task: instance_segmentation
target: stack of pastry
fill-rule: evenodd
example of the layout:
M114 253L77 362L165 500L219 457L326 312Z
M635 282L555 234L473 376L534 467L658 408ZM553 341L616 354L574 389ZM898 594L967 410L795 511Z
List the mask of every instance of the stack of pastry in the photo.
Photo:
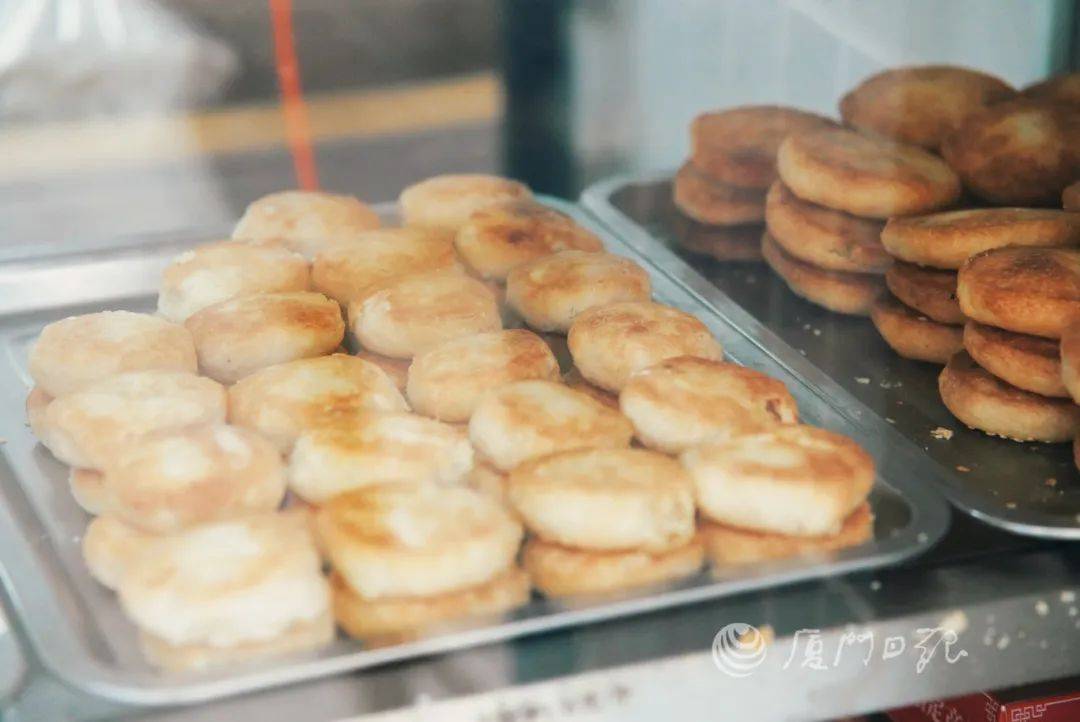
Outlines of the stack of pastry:
M620 407L633 423L638 441L657 452L678 455L691 480L701 519L700 536L718 574L735 565L830 551L859 544L872 538L873 518L866 500L874 479L874 461L853 441L833 433L799 424L797 405L784 384L760 372L717 359L683 356L666 360L633 374L619 393Z
M318 534L332 565L331 583L335 618L348 634L374 645L402 642L465 620L498 616L528 601L530 581L515 563L522 536L521 524L497 501L473 489L401 481L367 486L336 495L319 508L316 519Z
M881 333L896 351L906 357L943 364L964 346L991 365L989 348L999 346L988 337L989 330L968 318L957 298L957 272L970 257L988 250L1008 246L1070 246L1080 244L1080 219L1073 214L1053 209L987 208L944 212L915 217L891 219L882 233L882 242L897 261L885 277L892 295L922 316L918 324L891 323L885 311L875 312L875 320ZM1012 345L1034 351L1038 345L1032 339L1008 339ZM1055 395L1060 390L1043 384L1038 387ZM1056 356L1056 348L1045 347L1042 355Z
M931 65L876 74L846 96L840 106L846 122L865 130L940 152L971 195L989 203L1021 206L1056 204L1064 187L1078 171L1080 132L1075 113L1052 101L1022 99L1002 80L968 69ZM885 247L898 260L885 276L892 297L883 299L875 307L872 319L886 341L903 357L943 364L964 346L987 359L989 354L1000 355L1001 338L992 338L976 323L968 324L956 298L956 271L972 254L1005 245L1056 246L1076 243L1076 224L1063 212L1022 208L976 209L931 214L923 217L890 219L881 236ZM1045 97L1059 90L1056 85L1030 89L1032 95ZM1060 388L1036 384L1044 392L1060 393ZM1034 354L1037 343L1016 341Z
M937 157L918 147L844 129L829 129L788 136L781 146L778 157L780 180L771 192L766 216L768 228L761 245L767 262L797 295L835 312L867 316L883 292L882 276L892 264L879 239L884 218L922 213L955 203L961 189L954 173Z
M944 403L954 415L969 426L991 434L1022 441L1062 442L1072 440L1080 429L1080 408L1074 404L1063 376L1063 358L1075 362L1073 346L1060 341L1072 322L1080 320L1080 250L1073 248L1030 247L1019 245L986 251L967 259L959 271L958 294L961 310L969 320L964 331L964 350L951 358L940 376L939 387ZM1080 218L1070 215L1072 245L1080 243Z
M593 595L673 582L701 569L707 543L718 566L856 544L870 535L869 514L860 515L873 466L852 443L796 424L794 401L778 381L721 360L722 348L703 323L688 313L652 301L649 274L634 262L604 252L597 237L565 216L536 204L524 185L489 176L447 176L421 182L400 196L406 227L382 229L376 216L356 199L317 193L278 193L251 204L230 240L204 244L179 255L163 272L158 315L103 311L47 325L31 354L30 370L37 383L26 404L33 430L56 457L70 464L74 498L94 515L82 543L90 573L117 593L154 665L188 669L313 648L330 640L334 624L369 643L397 642L451 626L499 616L528 601L531 584L547 596ZM714 445L733 457L756 455L764 443L783 452L784 465L722 472L702 460ZM730 479L740 478L739 507L703 506L700 534L696 501ZM775 501L774 487L786 494L779 524L761 512ZM574 366L563 377L552 346L564 348ZM511 313L531 329L503 327ZM801 487L789 479L804 472L813 478Z
M885 249L897 260L885 277L892 296L874 306L873 320L887 342L904 357L946 364L938 382L944 403L965 424L992 434L1019 440L1065 441L1074 437L1080 417L1064 383L1059 339L1078 309L1080 281L1080 216L1070 212L1070 184L1080 172L1080 115L1075 111L1077 75L1054 79L1024 90L1021 97L1000 79L963 68L927 67L889 71L872 77L842 99L841 110L846 122L869 132L939 151L973 197L992 204L1012 207L965 209L889 219L881 235ZM1059 204L1067 210L1029 207Z
M751 261L761 259L759 242L765 217L766 193L776 178L776 155L779 144L789 133L825 127L833 124L828 119L803 111L777 106L747 106L700 114L690 126L691 156L677 172L673 182L673 200L682 215L678 238L680 244L689 251L709 256L721 261Z

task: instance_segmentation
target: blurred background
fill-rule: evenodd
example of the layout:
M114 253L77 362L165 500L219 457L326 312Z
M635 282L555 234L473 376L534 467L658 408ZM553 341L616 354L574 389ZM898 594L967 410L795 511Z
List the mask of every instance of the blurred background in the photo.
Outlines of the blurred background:
M618 171L674 167L687 152L686 124L702 109L747 103L781 102L832 114L839 96L868 73L905 63L946 62L977 67L1020 86L1077 65L1080 16L1075 0L594 0L12 0L0 0L0 249L126 236L218 232L230 226L246 203L265 192L298 185L291 148L311 147L320 187L375 201L390 200L407 184L442 171L491 171L519 177L541 191L572 198L589 182ZM279 94L297 80L304 98L284 113Z

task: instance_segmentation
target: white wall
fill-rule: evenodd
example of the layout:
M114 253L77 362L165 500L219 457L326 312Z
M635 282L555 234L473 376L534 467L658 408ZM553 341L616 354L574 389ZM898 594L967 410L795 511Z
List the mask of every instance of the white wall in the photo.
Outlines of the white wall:
M1071 32L1067 0L730 0L612 0L580 3L570 27L575 91L574 128L579 150L585 159L623 158L631 168L674 167L687 153L686 127L694 115L704 109L750 103L785 103L834 115L838 98L865 76L884 68L916 63L941 62L970 66L994 73L1017 85L1028 84L1062 65Z

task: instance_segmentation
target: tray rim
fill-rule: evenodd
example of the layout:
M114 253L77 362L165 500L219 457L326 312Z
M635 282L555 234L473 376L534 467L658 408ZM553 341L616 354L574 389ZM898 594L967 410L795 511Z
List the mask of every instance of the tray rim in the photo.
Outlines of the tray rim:
M327 658L300 659L209 679L167 676L115 668L88 652L75 633L66 633L46 619L41 605L56 605L56 591L51 589L43 565L33 563L39 554L59 555L44 538L32 540L19 533L20 525L12 514L10 492L0 490L0 576L34 654L50 672L80 690L116 701L141 706L191 704L419 657L451 652L573 626L650 612L816 579L891 566L926 551L943 536L949 525L949 509L937 492L924 486L910 487L891 478L880 480L904 502L912 518L898 533L864 546L836 553L822 561L814 557L775 563L761 573L703 583L581 608L563 607L546 614L442 635L385 649L361 649ZM540 201L571 216L607 241L630 251L652 271L665 276L696 302L713 306L574 202L538 195ZM130 253L132 238L126 236L110 249L76 249L68 253L50 253L46 256L0 260L0 273L8 266L77 263L80 257ZM0 484L13 486L20 497L16 503L31 504L0 446ZM143 252L160 253L193 240L189 234L177 234L177 243L155 243L142 247ZM833 409L853 420L834 400L828 402ZM40 519L31 508L32 524L41 525ZM695 273L685 262L673 256L688 272ZM21 314L20 310L0 314L0 318ZM376 208L383 211L394 204L382 204ZM64 616L65 626L76 621Z
M1080 540L1080 521L1070 527L1064 519L1021 508L1010 509L1002 503L995 505L990 498L968 490L952 472L925 453L928 460L944 472L936 476L945 480L939 484L939 491L959 510L985 523L1019 535L1056 540ZM618 174L592 184L583 191L581 198L582 205L592 213L616 235L637 248L647 249L650 253L659 248L675 256L667 245L616 207L610 199L615 192L630 185L671 181L673 170ZM774 343L788 347L794 354L794 349L698 272L693 271L713 289L713 295L730 307L733 314L749 320L773 337ZM838 389L843 390L823 371L807 360L806 363L828 378ZM869 413L880 419L880 415L866 407Z

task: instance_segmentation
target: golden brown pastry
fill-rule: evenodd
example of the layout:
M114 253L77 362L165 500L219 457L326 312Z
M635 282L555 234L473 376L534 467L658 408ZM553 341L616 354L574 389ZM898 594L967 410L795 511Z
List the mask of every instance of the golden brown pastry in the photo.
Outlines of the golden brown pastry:
M970 257L984 251L1005 246L1080 246L1080 218L1059 210L1022 208L987 208L949 211L905 218L890 218L882 232L882 241L887 250L899 259L922 266L944 269L957 269Z
M885 295L876 301L871 311L871 318L877 330L889 346L901 356L906 358L945 365L951 356L963 347L962 326L941 324L906 306L890 295Z
M759 189L750 189L724 183L709 176L695 167L693 163L688 161L678 171L673 180L673 201L680 211L697 222L710 225L735 225L761 222L764 218L765 194Z
M567 215L531 200L523 200L493 204L475 211L459 229L455 238L455 247L468 266L481 278L503 282L511 270L520 264L558 252L570 250L598 252L603 250L603 243L597 235L577 223Z
M233 231L232 238L238 240L278 243L302 255L310 261L321 251L341 241L351 241L367 231L379 227L381 223L376 211L354 197L317 191L292 190L268 194L250 203Z
M952 358L939 376L939 390L944 403L951 413L968 426L991 435L1022 441L1070 442L1080 429L1080 408L1070 400L1050 398L1019 389L997 378L977 365L966 352L962 350Z
M793 293L815 304L838 313L854 315L869 315L873 302L884 292L884 284L880 275L872 274L858 274L824 270L795 258L782 249L767 231L762 236L761 243L762 253L767 263L785 282Z
M691 314L661 304L645 301L615 303L594 307L577 316L568 333L568 344L576 367L588 381L609 391L620 391L634 372L669 358L680 356L694 356L719 360L723 350L706 325Z
M767 189L776 178L776 158L778 148L785 137L793 133L834 126L836 122L822 116L792 108L765 105L761 106L746 106L704 113L695 118L690 128L691 144L691 162L704 173L721 182L746 188Z
M883 273L892 265L892 259L881 244L880 236L883 224L878 221L860 218L799 199L778 180L769 190L766 209L766 225L773 240L792 256L821 269L857 273Z
M891 292L899 301L940 324L955 325L963 324L966 320L961 310L956 296L957 278L956 272L925 267L898 261L885 275L886 284Z
M1062 331L1073 319L1080 319L1080 250L1047 248L1007 247L984 252L969 259L959 271L957 293L961 309L967 317L978 322L1016 332L1059 339Z
M865 501L874 483L875 471L873 458L850 438L823 429L802 425L780 425L766 431L693 447L680 457L694 484L699 508L703 516L712 521L740 528L795 536L816 537L837 534L850 514Z
M1038 205L1055 206L1059 203L1063 189L1080 175L1080 114L1073 105L1015 101L993 106L970 116L957 132L948 137L942 145L942 155L972 193L992 203L1007 205Z
M777 161L780 176L786 186L801 199L858 216L884 219L889 217L925 213L950 206L958 200L961 188L956 173L938 157L918 147L863 135L847 129L828 129L788 136L780 146Z
M964 348L978 365L1004 381L1023 390L1049 397L1068 398L1069 394L1063 382L1060 344L1051 339L1015 333L970 321L964 327Z
M705 554L701 539L696 535L687 544L664 551L654 552L639 550L603 551L577 549L536 538L527 541L522 551L522 565L531 577L533 585L546 597L597 596L659 587L696 574L703 566Z
M927 65L891 69L871 75L840 100L840 112L844 122L860 130L930 149L937 149L944 138L956 130L971 113L987 106L1014 97L1017 93L1010 85L995 76L962 67L943 65Z

